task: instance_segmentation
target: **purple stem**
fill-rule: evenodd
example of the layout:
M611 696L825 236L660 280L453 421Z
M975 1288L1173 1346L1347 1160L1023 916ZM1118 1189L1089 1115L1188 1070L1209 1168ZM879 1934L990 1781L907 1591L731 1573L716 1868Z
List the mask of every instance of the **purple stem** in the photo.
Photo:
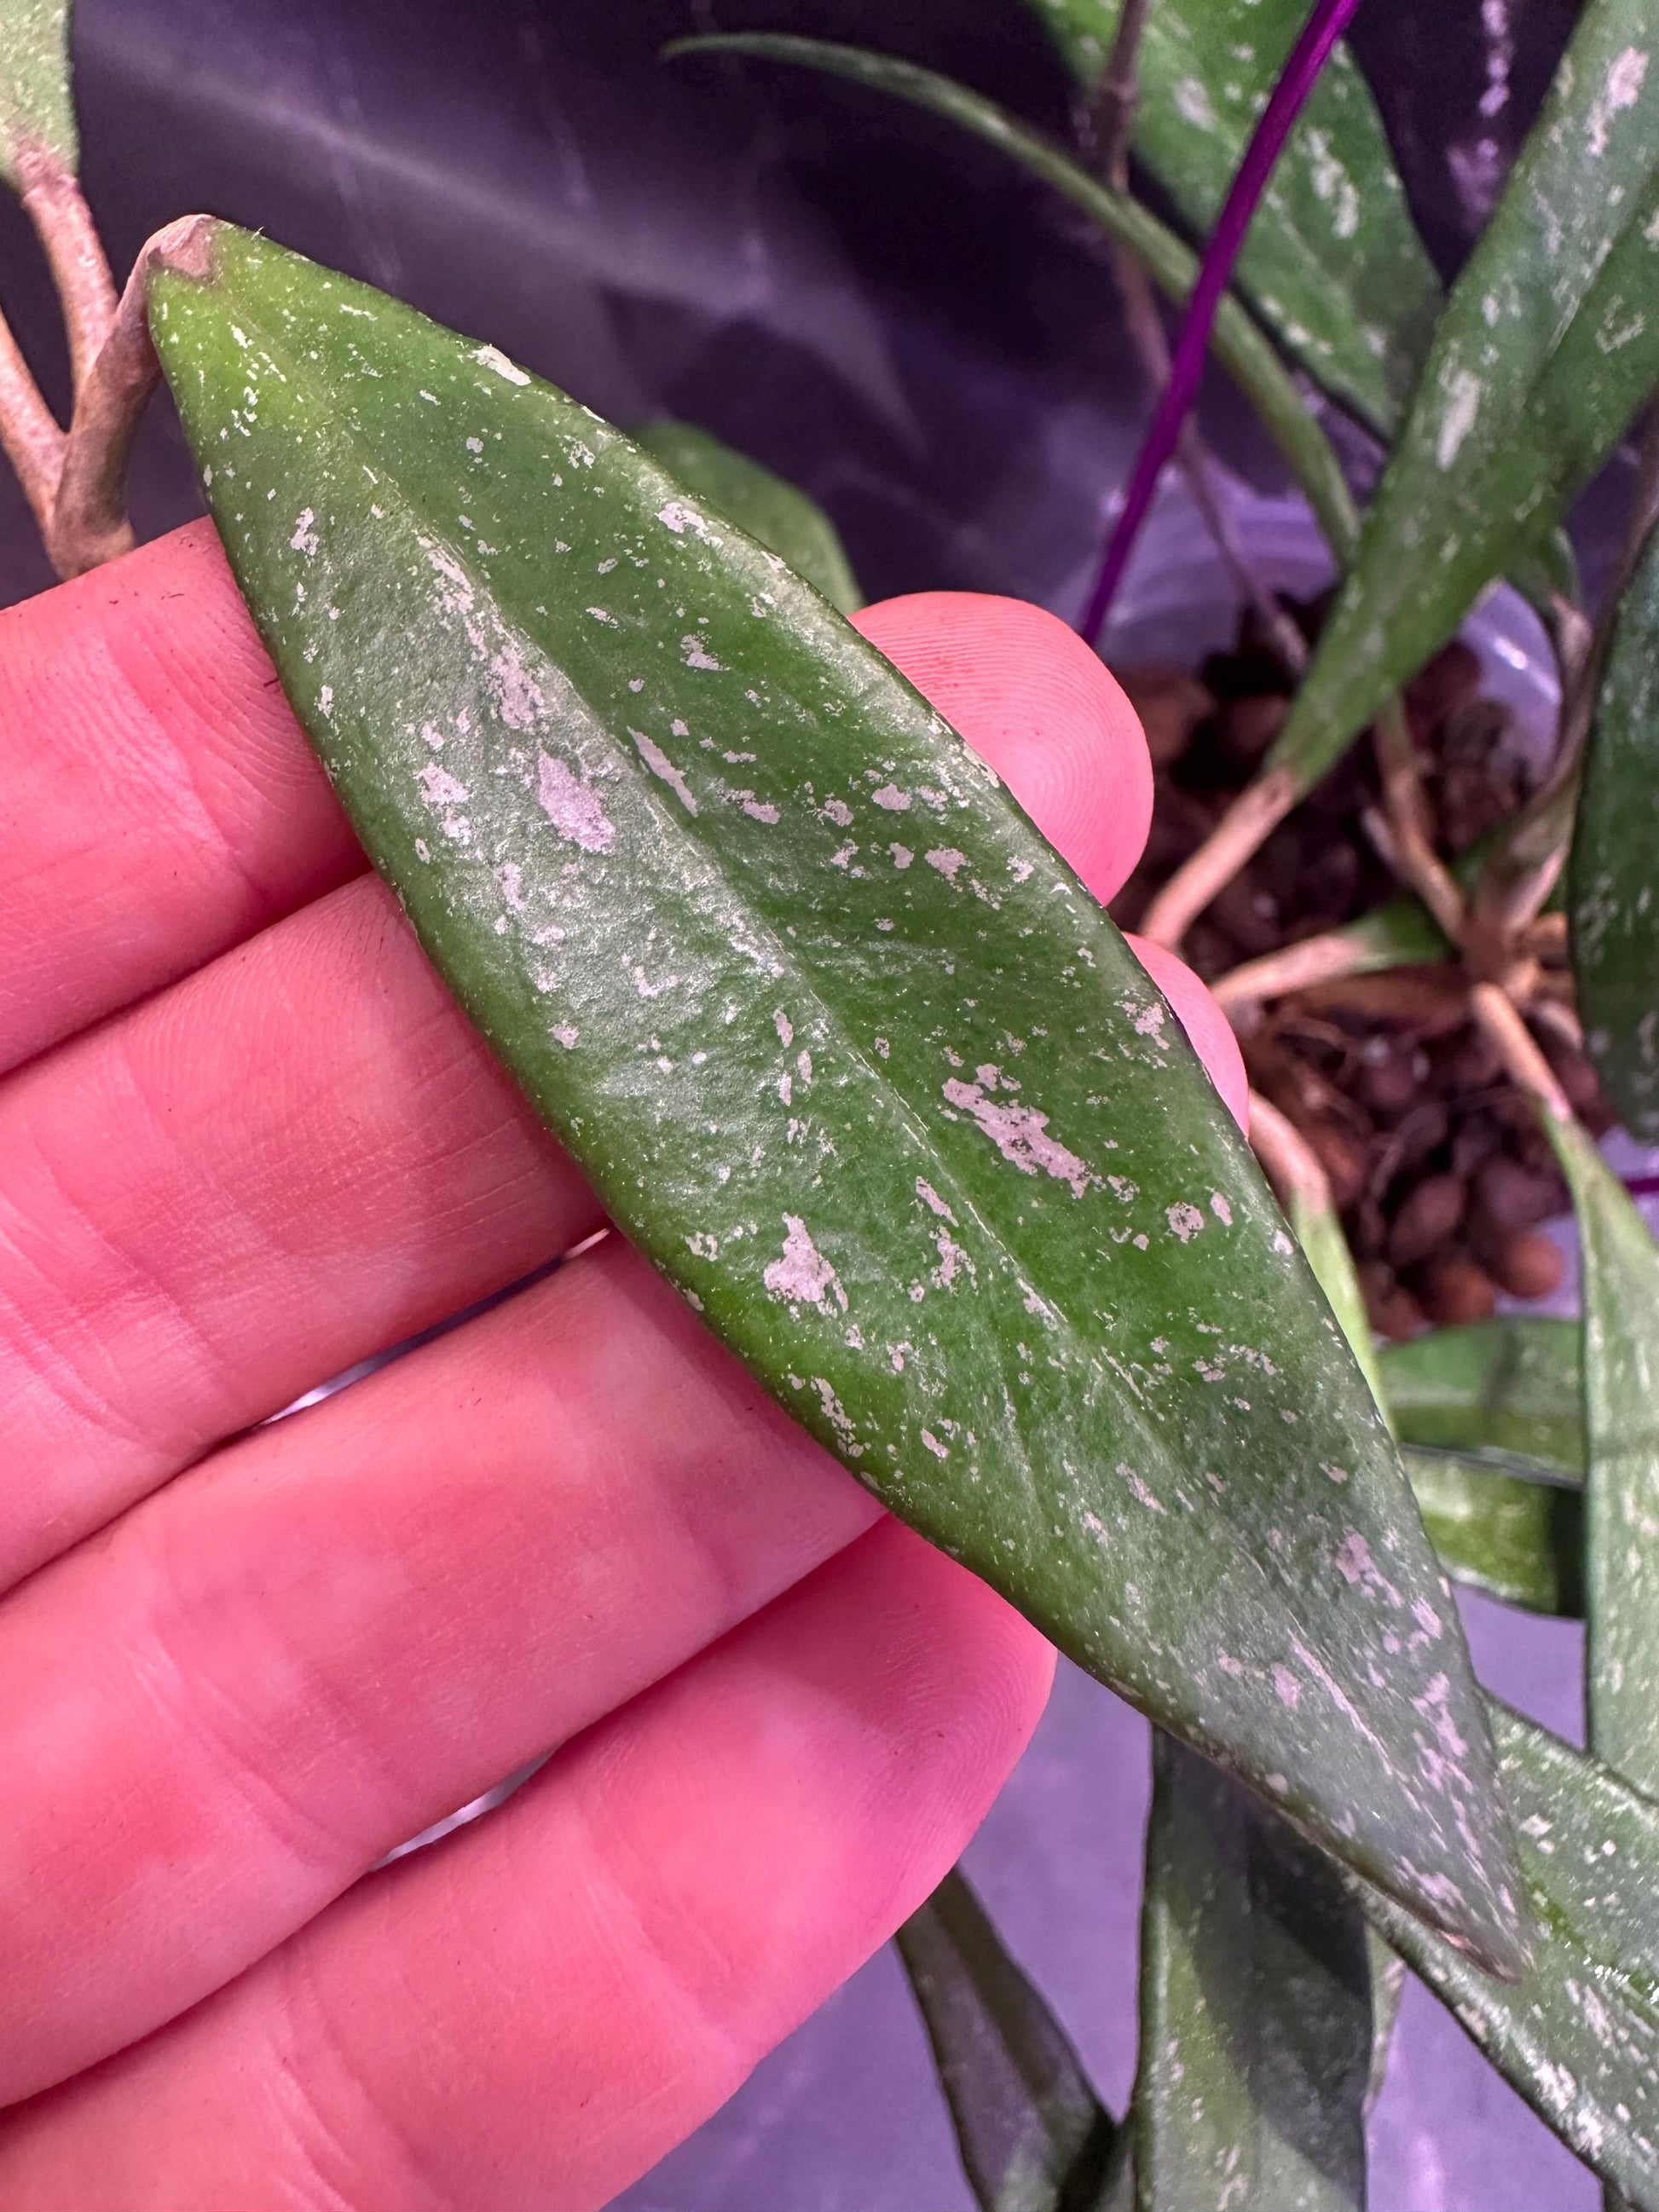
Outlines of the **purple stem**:
M1283 147L1332 50L1358 5L1358 0L1317 0L1253 134L1201 260L1159 406L1139 455L1122 508L1115 522L1079 633L1093 642L1100 633L1164 467L1174 451L1183 421L1193 404L1205 362L1216 312L1226 291L1255 210Z
M1633 1197L1639 1199L1659 1195L1659 1173L1625 1178L1626 1188Z

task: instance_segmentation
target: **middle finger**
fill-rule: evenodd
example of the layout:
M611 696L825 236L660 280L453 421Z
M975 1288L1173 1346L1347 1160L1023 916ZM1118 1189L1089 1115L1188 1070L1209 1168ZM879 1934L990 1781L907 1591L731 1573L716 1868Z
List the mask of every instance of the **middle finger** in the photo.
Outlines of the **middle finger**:
M614 1237L545 1283L326 1403L244 1440L167 1488L0 1605L0 1770L15 1778L0 1814L0 1871L10 1908L0 1923L0 1990L12 2032L0 2054L0 2103L33 2093L132 2041L220 1986L306 1922L395 1844L639 1692L848 1543L878 1516L876 1504L761 1391L645 1263Z

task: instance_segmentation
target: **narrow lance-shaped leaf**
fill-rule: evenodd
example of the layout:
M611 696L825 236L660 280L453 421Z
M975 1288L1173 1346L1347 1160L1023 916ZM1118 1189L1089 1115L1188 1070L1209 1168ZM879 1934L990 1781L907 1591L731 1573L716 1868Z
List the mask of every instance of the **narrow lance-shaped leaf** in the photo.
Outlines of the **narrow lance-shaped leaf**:
M1571 1188L1581 1240L1583 1316L1583 1404L1587 1445L1585 1577L1587 1622L1586 1683L1590 1742L1598 1754L1638 1787L1659 1796L1659 1251L1639 1212L1579 1123L1545 1115L1547 1127Z
M1365 2203L1364 2107L1374 2056L1370 1977L1364 1922L1334 1866L1222 1774L1162 1735L1156 1739L1140 1950L1139 2060L1132 2117L1139 2212L1175 2212L1224 2204L1237 2212L1354 2212Z
M53 155L71 173L78 166L78 141L71 89L69 40L71 0L0 0L0 176L15 190L22 185L18 165L20 151L36 147Z
M852 613L863 604L863 596L836 527L820 507L793 484L695 425L665 419L653 422L635 434L636 441L705 503L781 556L842 613Z
M1654 889L1655 855L1659 855L1659 538L1650 545L1623 600L1596 711L1578 804L1570 872L1572 961L1588 1048L1610 1100L1629 1129L1648 1140L1659 1140L1659 898Z
M1119 2130L1092 2087L1066 2033L1005 1947L976 1896L960 1873L953 1871L896 1938L929 2037L968 2179L982 2212L1093 2212L1123 2148Z
M1385 1349L1381 1355L1382 1379L1398 1436L1405 1442L1509 1468L1530 1467L1541 1473L1582 1480L1585 1463L1578 1325L1573 1322L1528 1316L1503 1318L1465 1327L1445 1328Z
M1367 1915L1443 2001L1487 2057L1582 2158L1644 2212L1659 2212L1659 1808L1600 1764L1499 1705L1492 1708L1504 1782L1516 1818L1526 1885L1541 1930L1530 1966L1517 1984L1494 1982L1460 1951L1373 1891L1361 1896Z
M1441 297L1438 280L1414 228L1379 114L1362 75L1345 46L1336 48L1277 164L1238 263L1241 288L1287 350L1314 376L1386 434L1398 423L1426 349ZM1256 0L1248 11L1213 0L1153 0L1139 44L1135 149L1199 237L1212 228L1252 131L1308 13L1308 0ZM1117 30L1121 0L1032 0L1081 84L1092 87L1102 75Z
M1524 553L1540 545L1659 380L1659 81L1650 76L1651 0L1590 0L1497 210L1452 293L1407 423L1366 520L1358 550L1267 768L1291 770L1298 789L1310 786L1405 679L1451 635L1484 588Z
M1104 915L986 769L893 670L778 558L710 517L635 445L496 353L227 225L190 234L191 273L161 255L151 283L155 333L233 562L288 690L375 863L396 885L429 954L621 1224L783 1403L900 1514L1000 1588L1082 1663L1250 1781L1354 1864L1496 1960L1516 1955L1511 1853L1477 1692L1392 1444L1243 1146L1176 1023Z
M1112 191L1040 135L993 102L944 76L877 52L790 34L723 33L684 39L664 50L669 57L701 52L740 54L818 69L903 100L944 117L1006 154L1022 167L1060 192L1142 259L1159 289L1177 304L1185 303L1195 279L1198 260L1188 246L1134 199ZM1301 487L1335 556L1345 560L1358 538L1358 520L1340 462L1327 436L1273 346L1237 299L1230 295L1220 303L1212 336L1212 349L1249 399Z

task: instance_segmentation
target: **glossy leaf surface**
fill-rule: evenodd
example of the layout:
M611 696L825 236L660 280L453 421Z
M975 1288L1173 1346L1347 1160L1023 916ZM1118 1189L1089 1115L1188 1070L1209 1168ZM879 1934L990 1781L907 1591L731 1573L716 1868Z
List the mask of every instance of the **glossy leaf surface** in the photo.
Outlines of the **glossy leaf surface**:
M1659 1249L1632 1200L1578 1123L1550 1120L1547 1126L1572 1192L1581 1241L1583 1317L1583 1404L1588 1461L1585 1487L1586 1680L1589 1740L1596 1753L1639 1788L1659 1796Z
M78 162L78 142L71 88L69 39L71 0L0 0L0 177L15 188L20 182L16 161L20 143L34 143L55 155L73 172Z
M1121 2146L1116 2124L1101 2104L1065 2031L1004 1945L972 1889L955 1871L899 1931L896 1941L925 2023L969 2184L983 2212L1093 2212Z
M1386 433L1399 422L1426 349L1441 297L1438 280L1414 228L1378 111L1352 55L1340 45L1331 58L1276 166L1239 261L1240 286L1288 352L1322 384ZM1135 148L1198 237L1207 235L1308 10L1308 0L1258 0L1247 10L1213 0L1153 0L1140 40ZM1032 0L1081 84L1096 84L1109 55L1121 11L1120 0Z
M1139 2212L1174 2212L1224 2204L1240 2212L1356 2212L1365 2202L1364 2106L1373 2062L1373 2028L1365 1923L1334 1866L1217 1770L1162 1735L1157 1737L1141 1929L1139 2066L1133 2118Z
M1372 1922L1445 2002L1485 2054L1572 2148L1644 2212L1659 2209L1659 1808L1595 1760L1499 1705L1492 1708L1504 1784L1516 1814L1526 1882L1540 1930L1532 1965L1517 1984L1495 1982L1460 1952L1373 1892L1361 1899Z
M1659 78L1650 79L1650 0L1590 0L1494 216L1462 274L1443 318L1413 406L1365 522L1358 550L1268 766L1291 769L1300 789L1310 786L1392 694L1455 630L1486 586L1544 540L1659 380Z
M1185 303L1199 265L1191 248L1133 198L1115 193L1042 136L985 97L937 73L868 50L788 34L723 33L681 40L665 50L669 56L702 52L739 55L812 67L902 99L949 119L1010 156L1027 172L1057 191L1140 258L1159 289L1177 304ZM1212 348L1249 399L1300 485L1335 556L1345 560L1357 541L1358 523L1343 472L1331 444L1273 346L1236 297L1227 296L1217 312Z
M794 486L697 426L665 419L653 422L635 434L636 441L702 501L779 555L843 614L855 611L864 599L836 527L821 507Z
M1583 1502L1581 1484L1565 1477L1550 1478L1539 1472L1504 1471L1501 1464L1407 1444L1402 1452L1428 1534L1443 1567L1454 1579L1513 1605L1546 1614L1580 1619L1583 1613Z
M287 688L363 839L455 993L625 1229L781 1401L895 1510L1007 1594L1085 1666L1250 1780L1363 1870L1498 1959L1516 1951L1511 1842L1492 1784L1480 1701L1393 1446L1249 1156L1176 1023L1109 921L988 771L882 658L776 557L708 516L631 442L498 354L227 225L199 281L162 263L151 289L155 334L233 562Z
M1572 959L1587 1045L1608 1097L1632 1133L1659 1141L1659 900L1653 880L1659 860L1659 547L1650 544L1624 599L1600 696L1577 810L1570 874Z
M1517 1462L1544 1474L1580 1480L1585 1465L1578 1325L1568 1320L1511 1316L1464 1327L1443 1328L1382 1351L1382 1379L1397 1433L1404 1442L1505 1466Z

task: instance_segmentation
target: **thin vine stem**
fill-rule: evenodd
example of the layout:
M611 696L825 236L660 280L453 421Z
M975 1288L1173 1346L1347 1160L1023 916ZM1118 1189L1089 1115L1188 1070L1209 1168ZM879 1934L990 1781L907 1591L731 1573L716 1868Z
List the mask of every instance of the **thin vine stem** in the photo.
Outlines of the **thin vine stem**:
M1356 10L1359 0L1317 0L1249 144L1203 256L1159 408L1142 447L1079 629L1092 643L1104 623L1165 465L1176 449L1182 423L1191 409L1209 346L1212 328L1263 189L1333 47Z

